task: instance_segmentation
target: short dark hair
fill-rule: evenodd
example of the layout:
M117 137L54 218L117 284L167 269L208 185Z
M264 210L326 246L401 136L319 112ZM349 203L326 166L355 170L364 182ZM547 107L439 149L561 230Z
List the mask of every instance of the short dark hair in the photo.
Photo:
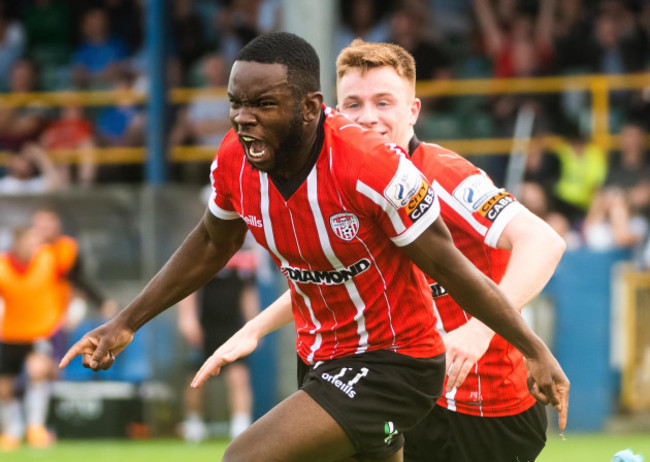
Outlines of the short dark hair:
M287 76L289 83L297 86L301 94L320 90L320 67L318 55L313 47L306 41L297 35L285 32L272 32L258 36L241 49L235 59L237 61L245 61L269 64L281 64L287 67Z

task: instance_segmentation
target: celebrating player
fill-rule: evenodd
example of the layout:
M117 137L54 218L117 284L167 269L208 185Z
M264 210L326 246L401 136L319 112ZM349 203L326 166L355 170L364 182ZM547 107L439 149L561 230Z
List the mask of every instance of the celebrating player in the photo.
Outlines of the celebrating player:
M547 224L531 213L506 192L496 187L484 173L458 155L439 146L420 142L415 136L413 127L419 115L420 103L415 96L415 64L411 55L398 45L355 41L337 58L337 84L338 109L356 123L380 133L408 151L412 161L431 181L441 203L441 215L448 227L456 246L484 273L500 285L506 296L520 309L542 289L554 271L564 250L564 241ZM406 436L405 461L467 461L534 460L545 445L547 424L545 409L527 390L524 356L478 320L467 315L438 283L430 281L446 349L448 375L444 394L428 417ZM290 298L284 295L215 352L203 373L218 373L221 365L251 352L261 336L291 321ZM473 435L471 442L466 439L467 433Z
M221 268L241 245L247 228L261 245L266 248L289 281L297 339L300 390L281 402L233 441L225 453L223 461L337 461L352 457L369 461L402 461L403 434L430 411L441 391L445 372L442 340L436 330L430 290L419 268L439 282L469 313L478 317L527 356L532 392L542 400L553 403L566 421L569 382L545 344L529 328L495 284L474 267L454 246L446 226L439 218L440 205L432 187L399 148L321 104L318 57L310 44L290 33L271 33L256 38L240 51L231 72L228 89L233 127L224 140L212 165L213 196L203 219L139 296L112 320L81 338L62 359L61 368L79 353L85 366L97 370L110 368L117 354L129 344L135 331L154 316L200 287ZM208 376L202 375L194 382L197 386Z

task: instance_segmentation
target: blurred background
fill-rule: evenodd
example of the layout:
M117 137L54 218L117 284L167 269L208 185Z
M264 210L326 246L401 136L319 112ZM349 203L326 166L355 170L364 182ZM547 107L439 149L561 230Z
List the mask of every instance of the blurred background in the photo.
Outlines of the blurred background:
M279 29L297 33L312 43L321 57L323 90L329 105L335 105L335 57L354 37L400 44L416 57L419 96L424 106L416 130L419 139L438 143L467 157L554 227L567 241L568 249L548 287L523 313L532 326L550 345L572 382L569 432L650 432L650 158L650 0L281 0L3 0L0 7L0 252L11 247L12 228L28 223L34 211L45 206L61 216L65 233L77 239L87 275L110 297L123 306L141 289L197 222L205 209L200 190L208 183L209 165L229 124L225 87L229 70L238 49L260 33ZM62 373L54 388L48 426L61 438L174 436L183 417L183 392L190 348L179 332L175 307L145 326L109 372L93 373L82 368L78 359ZM295 389L295 352L291 327L269 336L250 360L254 417L258 417ZM68 346L103 319L80 294L70 307L65 332ZM229 419L222 380L213 379L205 407L210 435L227 435ZM262 308L284 290L284 282L265 257L260 257L255 282Z

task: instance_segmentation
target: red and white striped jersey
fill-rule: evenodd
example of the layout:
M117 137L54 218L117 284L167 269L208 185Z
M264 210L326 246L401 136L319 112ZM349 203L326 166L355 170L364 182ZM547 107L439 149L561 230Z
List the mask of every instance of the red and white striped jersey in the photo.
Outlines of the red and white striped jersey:
M419 142L414 137L409 146L411 160L425 174L435 191L441 206L441 214L452 235L455 245L480 270L498 284L506 269L510 256L510 251L496 248L499 237L508 223L523 207L513 196L502 189L497 188L485 173L463 158L452 152L437 145ZM495 334L486 353L477 363L462 385L439 398L438 404L448 409L471 415L496 417L521 413L534 404L535 400L528 392L526 381L527 373L521 353L499 336ZM443 288L433 283L432 288L439 322L438 329L443 335L465 324L472 317L459 307Z
M234 130L227 134L212 165L211 177L214 190L208 207L220 219L243 219L257 242L268 250L276 264L288 279L291 292L298 354L307 363L374 350L388 349L415 357L432 357L444 352L444 346L438 333L431 294L424 276L397 247L412 243L440 214L439 204L430 185L397 146L387 144L380 135L363 129L332 109L325 108L319 134L322 146L313 166L295 192L286 200L269 175L253 169L248 163Z

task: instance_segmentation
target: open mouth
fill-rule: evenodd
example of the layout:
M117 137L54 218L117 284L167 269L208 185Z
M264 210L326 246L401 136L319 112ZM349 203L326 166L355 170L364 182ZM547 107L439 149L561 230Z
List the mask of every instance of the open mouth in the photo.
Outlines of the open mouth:
M240 139L244 142L247 152L250 157L254 159L258 159L263 157L266 151L267 146L265 142L252 137L246 136L241 136Z

